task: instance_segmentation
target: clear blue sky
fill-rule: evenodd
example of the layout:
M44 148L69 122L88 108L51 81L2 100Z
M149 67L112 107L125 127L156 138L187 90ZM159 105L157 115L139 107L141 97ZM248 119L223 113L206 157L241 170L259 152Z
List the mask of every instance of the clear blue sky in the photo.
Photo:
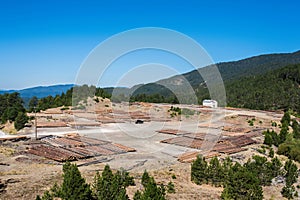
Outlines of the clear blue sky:
M0 8L0 64L1 68L0 79L0 89L17 89L40 85L49 85L61 83L73 83L81 63L92 49L102 41L115 34L130 29L142 27L162 27L172 29L183 33L193 38L203 46L216 62L236 60L256 55L275 52L292 52L300 49L300 23L299 1L244 1L240 0L232 1L175 1L154 0L148 1L135 0L117 1L109 0L87 1L75 1L51 0L35 1L31 0L21 1L12 0L8 1L1 1ZM190 70L179 61L177 71L184 72ZM100 83L104 86L112 85L107 77L107 83ZM149 61L152 61L152 54L148 53ZM119 65L120 68L124 67L125 63Z

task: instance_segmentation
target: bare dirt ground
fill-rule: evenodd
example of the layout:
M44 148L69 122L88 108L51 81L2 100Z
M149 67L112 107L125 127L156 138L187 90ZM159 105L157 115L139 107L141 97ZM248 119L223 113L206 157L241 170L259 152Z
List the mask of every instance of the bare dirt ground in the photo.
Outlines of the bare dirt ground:
M136 152L114 155L101 156L75 162L79 164L104 158L110 161L79 167L79 169L90 184L97 170L102 171L105 165L109 164L113 170L123 169L128 170L135 178L136 186L128 188L128 194L132 198L135 191L141 188L140 180L142 173L146 168L158 183L166 184L171 180L175 185L176 193L167 195L169 199L219 199L223 188L218 188L207 185L196 185L190 181L190 163L181 163L177 161L178 156L183 153L196 150L188 147L161 143L161 141L175 136L156 132L162 129L178 129L191 132L200 132L221 135L224 127L239 127L243 128L265 130L269 128L278 129L271 126L272 121L279 123L282 114L278 113L235 109L220 109L202 108L195 106L181 105L182 108L192 110L194 114L183 114L179 116L171 117L169 109L172 105L164 104L137 104L129 106L128 104L112 104L107 101L102 101L103 105L91 106L87 112L63 112L58 110L40 114L39 121L44 122L81 122L101 122L100 126L74 126L38 128L39 137L47 135L63 135L69 133L76 133L89 137L118 143L136 149ZM11 142L7 141L0 144L0 181L6 185L5 191L0 194L0 199L6 200L13 199L35 199L37 194L41 194L56 182L61 183L62 164L26 153L26 149L29 148L28 141ZM255 154L259 154L256 150L261 147L262 136L254 138L259 143L247 147L246 151L230 155L234 161L243 162ZM264 187L264 199L282 199L280 192L282 185ZM103 116L107 118L122 119L122 123L104 123ZM18 133L34 137L33 128L29 128ZM144 117L144 124L134 124L139 117ZM249 125L249 119L254 121L253 127ZM232 134L240 135L242 133L234 132ZM229 156L224 154L220 157ZM202 149L197 150L201 153Z

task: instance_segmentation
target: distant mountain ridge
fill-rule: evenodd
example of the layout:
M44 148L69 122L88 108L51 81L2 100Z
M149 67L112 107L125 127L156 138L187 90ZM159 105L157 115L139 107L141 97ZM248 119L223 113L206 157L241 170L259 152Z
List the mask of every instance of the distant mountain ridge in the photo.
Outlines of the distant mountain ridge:
M29 88L18 90L0 90L0 94L11 93L16 92L20 93L20 95L21 97L26 99L35 96L39 98L43 98L43 97L60 95L61 93L65 92L74 86L74 84L59 84L61 85L44 86L40 86Z

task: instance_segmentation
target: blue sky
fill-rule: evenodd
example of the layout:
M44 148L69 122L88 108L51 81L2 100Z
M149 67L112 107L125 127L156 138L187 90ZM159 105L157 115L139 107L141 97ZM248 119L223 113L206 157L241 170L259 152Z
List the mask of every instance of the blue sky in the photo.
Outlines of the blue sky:
M98 1L62 1L52 0L37 1L29 0L25 1L17 0L1 1L0 12L0 89L17 89L40 85L49 85L61 83L73 83L80 66L91 50L104 40L113 35L129 29L144 27L161 27L176 30L194 39L205 48L215 62L236 60L256 55L276 52L292 52L300 49L299 23L300 13L298 9L300 5L298 1L207 1L166 1L162 0L144 1L131 0L123 1L110 1L106 0ZM132 69L131 60L139 60L139 64L163 60L179 72L186 72L193 69L180 59L162 53L148 51L129 57L121 62L116 62L115 66L100 83L101 86L110 86L128 70ZM174 72L160 74L156 77L149 76L140 78L137 82L142 80L146 82L169 76ZM135 81L131 81L128 86L133 85Z

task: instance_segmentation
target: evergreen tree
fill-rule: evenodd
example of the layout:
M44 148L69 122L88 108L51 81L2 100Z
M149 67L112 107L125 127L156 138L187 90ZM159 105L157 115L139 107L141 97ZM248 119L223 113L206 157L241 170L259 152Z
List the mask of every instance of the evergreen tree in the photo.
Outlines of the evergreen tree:
M282 189L281 192L282 196L290 200L291 199L293 199L295 192L295 187L293 185L289 186L285 185Z
M222 172L221 177L222 177L221 179L224 185L225 183L226 185L226 183L229 178L229 174L231 169L233 165L232 160L231 161L230 157L226 157L222 164Z
M293 137L296 139L300 139L300 126L296 119L293 119L292 124L293 133Z
M265 132L264 144L269 145L267 146L272 146L273 144L273 140L271 135L269 131L267 132Z
M285 164L284 168L286 171L286 176L285 174L286 180L287 185L291 185L295 183L297 181L298 175L298 169L296 165L297 164L294 164L292 160L288 160Z
M134 197L133 199L136 200L142 200L142 192L138 190L138 191L135 192Z
M141 182L144 187L146 187L150 180L150 177L147 171L145 170L142 176L142 178Z
M256 177L254 173L252 173L245 168L240 166L238 166L231 168L237 170L232 170L230 174L229 179L225 186L221 196L222 199L226 199L245 200L259 200L263 199L263 194L259 179Z
M269 157L273 158L274 156L274 152L273 148L270 148L269 155Z
M282 127L284 125L288 126L290 124L291 118L289 111L286 111L283 116L281 120Z
M294 198L292 197L297 195L295 189L296 188L292 185L297 181L298 175L298 169L296 165L290 160L288 160L285 164L284 168L286 171L285 177L286 181L286 183L284 187L283 187L281 192L283 196L289 199L293 199Z
M88 200L92 199L92 192L89 185L85 182L85 180L81 175L81 174L76 165L77 164L71 164L70 162L66 162L63 166L63 182L61 186L60 197L64 200Z
M273 179L274 178L280 175L282 175L282 169L281 171L282 166L283 166L281 162L278 158L279 157L276 157L272 159L271 162L272 162L270 170L272 174Z
M279 136L280 144L284 143L286 140L288 133L288 125L285 123L284 123L279 134Z
M221 166L217 157L215 157L211 159L209 165L207 169L208 181L209 182L216 186L221 186L222 182L221 177L222 179L222 170Z
M199 185L207 183L207 177L208 179L207 173L208 167L207 163L203 157L202 156L198 156L196 160L192 163L191 170L191 180L197 184L199 184Z
M16 129L16 130L20 130L20 129L24 128L25 124L28 122L28 118L26 114L27 113L21 112L20 111L15 119L15 121L14 125Z
M158 186L155 181L153 177L150 177L149 180L149 182L147 182L143 192L137 191L134 196L134 200L165 200L165 189L163 185Z
M29 107L28 110L29 112L33 112L38 104L38 98L35 96L33 96L30 100L28 106Z
M103 172L101 177L99 173L97 173L94 179L93 189L96 197L96 199L102 200L106 200L115 199L125 200L129 199L126 193L126 187L131 186L129 185L134 185L134 182L133 177L129 176L129 173L124 171L117 171L114 175L109 167L110 166L106 165Z

